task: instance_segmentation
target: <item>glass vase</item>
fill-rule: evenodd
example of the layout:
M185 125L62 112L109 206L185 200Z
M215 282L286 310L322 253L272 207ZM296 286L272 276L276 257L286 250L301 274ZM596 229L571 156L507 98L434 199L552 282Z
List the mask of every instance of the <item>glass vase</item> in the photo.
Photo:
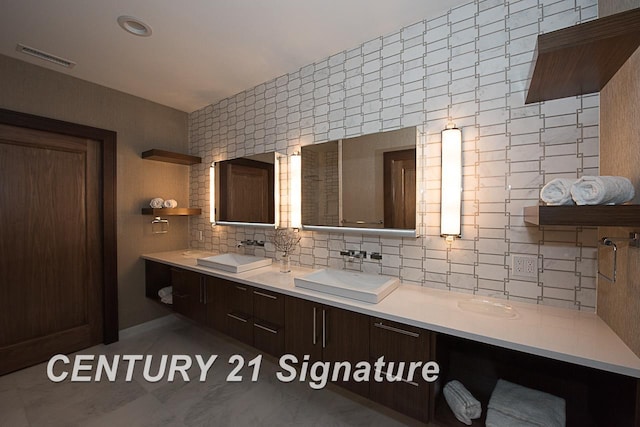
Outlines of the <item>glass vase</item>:
M290 264L290 255L286 253L284 253L279 257L280 271L282 273L288 273L291 271Z

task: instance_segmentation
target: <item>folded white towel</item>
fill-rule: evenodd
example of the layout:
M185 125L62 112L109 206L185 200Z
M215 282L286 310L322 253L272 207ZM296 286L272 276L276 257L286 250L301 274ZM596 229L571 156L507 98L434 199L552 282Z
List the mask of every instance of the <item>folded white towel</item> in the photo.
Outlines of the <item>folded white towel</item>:
M177 201L173 199L169 199L164 201L163 206L166 208L176 208L178 205Z
M151 208L155 208L155 209L164 207L163 206L164 200L161 198L155 198L151 200L150 203Z
M584 176L572 185L571 189L571 193L574 200L578 205L620 204L632 200L635 194L633 185L630 180L624 177L610 176Z
M161 302L167 304L172 304L172 286L162 287L158 292L158 296L161 298Z
M465 388L463 384L456 380L452 380L445 385L443 389L443 393L446 401L457 419L461 422L467 425L472 425L472 419L480 418L482 411L481 403Z
M552 180L543 187L540 194L540 198L548 205L570 205L574 204L571 194L571 185L576 182L576 179L557 178Z
M514 426L529 427L564 427L566 422L565 407L565 400L559 397L515 384L499 379L490 399L488 406L486 423L486 427L510 427Z

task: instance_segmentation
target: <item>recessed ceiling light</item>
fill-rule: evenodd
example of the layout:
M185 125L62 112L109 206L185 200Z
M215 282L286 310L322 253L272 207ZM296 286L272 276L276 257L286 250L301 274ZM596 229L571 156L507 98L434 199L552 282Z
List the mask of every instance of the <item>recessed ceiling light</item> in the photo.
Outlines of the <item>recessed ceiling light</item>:
M117 21L121 28L130 33L137 36L146 37L150 36L152 34L152 30L150 26L141 20L137 18L130 16L123 16L118 16Z

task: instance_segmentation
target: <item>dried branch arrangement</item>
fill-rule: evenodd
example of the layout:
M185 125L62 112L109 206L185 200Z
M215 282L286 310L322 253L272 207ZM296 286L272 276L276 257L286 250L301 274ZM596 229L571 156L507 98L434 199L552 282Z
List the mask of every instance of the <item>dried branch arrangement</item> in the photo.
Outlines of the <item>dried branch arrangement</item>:
M274 245L276 250L284 253L285 256L289 255L295 248L298 243L299 243L301 238L298 233L297 233L291 229L283 228L277 228L275 232L272 242Z

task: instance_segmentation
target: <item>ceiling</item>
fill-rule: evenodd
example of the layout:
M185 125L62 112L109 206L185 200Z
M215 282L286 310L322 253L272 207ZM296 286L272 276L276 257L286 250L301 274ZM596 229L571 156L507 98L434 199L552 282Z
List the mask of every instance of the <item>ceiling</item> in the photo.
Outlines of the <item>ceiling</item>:
M163 104L186 112L190 112L344 50L348 50L376 37L392 33L407 25L443 14L453 6L466 3L470 0L138 0L3 0L0 22L0 53ZM127 33L118 26L117 19L121 15L135 16L149 24L153 31L151 37L139 37ZM68 69L16 51L18 43L76 62L75 68Z

